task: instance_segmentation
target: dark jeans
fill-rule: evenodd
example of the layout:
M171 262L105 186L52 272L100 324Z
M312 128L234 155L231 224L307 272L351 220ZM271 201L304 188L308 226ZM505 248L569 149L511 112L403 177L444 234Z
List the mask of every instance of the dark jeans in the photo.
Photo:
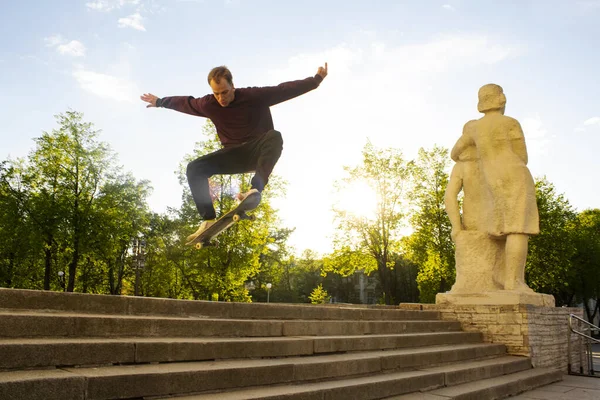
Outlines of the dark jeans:
M245 173L255 171L255 174L251 181L252 187L262 192L274 167L282 152L283 142L280 132L271 130L262 136L245 143L223 148L215 152L207 154L191 162L187 166L186 174L193 198L202 219L212 219L217 218L210 194L208 180L212 175Z

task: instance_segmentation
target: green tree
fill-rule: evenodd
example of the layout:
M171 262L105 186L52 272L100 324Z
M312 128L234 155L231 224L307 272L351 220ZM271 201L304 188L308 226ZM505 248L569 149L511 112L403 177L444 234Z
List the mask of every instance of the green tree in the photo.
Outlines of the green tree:
M376 259L365 248L358 248L357 250L353 250L350 246L347 245L334 250L334 252L323 258L323 269L325 273L335 273L345 277L353 275L357 271L363 271L366 275L370 275L373 271L377 271L378 264Z
M574 245L576 250L571 260L571 275L575 278L574 283L579 297L583 303L589 321L593 321L598 313L600 305L598 301L592 302L590 300L600 300L600 209L588 209L578 213L571 229Z
M73 291L81 255L89 244L90 219L94 203L113 158L106 144L97 140L98 132L94 130L92 124L83 121L83 114L72 111L57 115L59 128L36 139L36 148L29 158L33 171L33 189L40 188L38 194L41 200L51 199L50 210L54 217L64 223L65 246L61 254L68 258L68 278L67 291Z
M143 272L141 276L141 294L150 297L164 297L180 299L208 299L208 294L203 295L197 292L193 292L186 278L187 265L186 256L186 250L181 242L180 236L185 234L185 226L179 217L178 210L171 209L165 214L151 214L148 229L144 236L145 242L145 260Z
M151 190L148 181L138 181L130 174L116 174L107 180L96 199L92 214L90 218L90 232L94 235L90 245L90 249L103 267L104 276L107 278L105 283L110 294L122 294L124 279L129 270L133 275L134 267L130 264L131 260L132 240L146 234L150 214L147 204L147 198ZM86 292L90 284L90 273L94 273L97 268L90 269L86 266L82 276L82 291ZM101 281L95 278L96 288ZM130 279L135 280L134 275Z
M393 271L395 276L396 286L396 300L400 303L404 302L407 303L416 303L420 301L419 288L418 290L417 279L419 269L418 265L402 255L396 254L394 261L394 267Z
M35 234L39 225L33 223L28 208L28 194L26 189L23 160L9 161L0 162L0 286L36 289L40 289L38 275L43 273L34 255L40 254L43 249L43 243L36 243ZM49 275L47 284L49 289L50 283Z
M316 252L309 250L305 250L299 259L292 256L290 261L291 267L290 272L291 276L292 288L296 295L297 301L304 303L310 302L310 295L313 289L323 282L323 261Z
M279 219L271 204L271 198L284 192L284 183L275 176L270 176L269 185L263 190L261 203L254 213L258 216L255 222L242 221L219 235L218 246L205 248L199 251L189 247L182 250L184 254L180 268L182 275L194 298L215 299L230 301L251 301L245 285L248 279L256 276L261 269L261 262L265 261L264 255L272 253L268 248L276 243L278 232L272 227L278 225ZM177 235L181 243L188 234L196 229L200 222L199 216L189 190L184 171L186 164L197 157L216 150L220 147L214 125L208 120L203 129L206 139L197 144L193 154L186 157L179 170L179 180L183 187L182 206L177 217L181 221ZM216 212L218 217L235 207L235 193L250 189L251 173L239 175L217 175L210 178L210 185Z
M393 254L398 251L399 230L406 215L403 206L406 202L405 188L409 183L409 177L410 165L405 160L398 149L377 149L369 141L362 151L363 159L362 164L354 167L345 167L348 176L336 185L342 190L346 186L356 182L362 182L368 185L375 193L377 200L375 216L371 218L354 215L349 211L334 207L338 231L336 242L336 249L348 248L361 254L367 254L375 260L384 298L386 304L394 304L395 282L390 271L394 268ZM343 272L349 275L351 270Z
M410 198L414 210L410 219L414 234L405 242L410 259L419 266L418 282L422 302L433 302L437 293L444 292L450 289L455 279L455 270L454 247L451 237L451 226L450 221L445 211L444 198L449 178L447 171L450 165L448 150L435 145L432 150L420 149L412 169L412 178L414 183L410 192Z
M537 292L552 294L556 297L557 305L572 305L577 293L574 282L577 278L571 263L576 252L573 239L572 231L576 218L576 214L572 207L563 194L558 194L554 186L544 177L536 180L536 195L540 224L540 234L531 237L529 243L529 249L526 268L526 280L529 286Z
M324 290L322 284L319 284L311 293L309 297L312 304L324 304L329 302L330 298L330 297L326 290Z
M265 250L260 256L260 270L254 277L250 277L252 284L256 287L251 296L253 301L266 301L267 294L265 288L266 283L272 283L272 288L270 292L270 302L297 302L298 298L293 286L293 263L291 259L291 252L288 246L287 241L294 229L282 228L272 226L269 230L269 239Z
M143 216L147 209L145 202L149 187L147 182L136 182L131 175L122 174L114 162L114 156L107 144L98 140L98 133L89 122L84 122L82 113L71 111L57 116L58 128L35 139L35 146L26 159L3 162L0 174L0 200L11 214L0 214L0 226L6 227L7 241L1 245L11 275L6 279L13 287L17 276L27 276L26 280L19 280L18 287L51 289L58 288L69 291L104 292L104 265L118 259L123 266L132 237L138 236L144 225ZM66 272L67 281L59 278L58 271ZM121 290L109 290L113 294ZM18 215L18 220L10 219Z

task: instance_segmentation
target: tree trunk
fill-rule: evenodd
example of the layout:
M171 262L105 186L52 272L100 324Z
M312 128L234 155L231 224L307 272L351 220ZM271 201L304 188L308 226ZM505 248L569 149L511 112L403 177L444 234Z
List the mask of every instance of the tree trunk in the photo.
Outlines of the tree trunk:
M445 293L447 291L446 286L446 279L443 277L441 277L440 282L439 289L438 293Z
M387 273L387 266L385 260L377 260L378 266L378 271L380 279L382 290L384 295L385 305L389 305L393 304L393 299L392 295L391 290L390 280Z
M120 255L115 261L115 264L118 265L115 292L114 294L119 295L121 294L122 288L122 283L125 270L125 265L124 254Z
M89 281L88 283L91 260L89 256L86 258L86 262L83 267L82 280L82 293L87 293L88 289Z
M73 208L73 256L70 264L69 265L69 280L67 288L67 292L73 292L78 264L79 258L80 230L79 198L80 193L79 190L79 166L77 163L76 168L76 179L74 192L75 194L75 198Z
M14 268L15 257L15 253L11 251L9 258L9 266L7 275L5 281L8 288L12 287L12 279Z
M51 269L52 261L51 263L52 255L51 245L52 241L48 239L46 249L44 250L45 258L45 263L44 286L44 290L50 290Z
M76 236L74 242L74 250L72 260L69 266L69 280L67 288L67 292L73 292L74 290L75 279L79 258L79 237Z
M109 292L111 295L115 295L116 293L114 269L113 261L112 260L108 260L108 276Z

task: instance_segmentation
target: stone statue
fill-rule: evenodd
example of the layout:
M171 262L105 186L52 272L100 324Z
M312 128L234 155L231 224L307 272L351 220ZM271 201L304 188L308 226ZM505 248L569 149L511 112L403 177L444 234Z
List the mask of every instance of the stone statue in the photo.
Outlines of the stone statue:
M486 233L487 225L486 208L490 200L486 190L482 190L484 183L475 146L470 144L460 152L451 173L449 182L445 194L445 207L453 228L451 234L456 246L456 280L450 292L456 294L478 293L504 289L503 281L504 263L504 240L493 237ZM461 215L458 196L463 191L462 211Z
M488 279L483 290L501 289L529 293L534 292L526 285L524 275L529 236L539 233L539 221L534 182L527 165L528 158L523 132L518 121L504 115L506 98L501 87L493 83L480 88L478 110L485 115L478 120L466 122L461 136L452 150L451 157L457 164L449 185L446 199L447 209L453 228L453 235L457 249L457 276L461 267L460 261L471 262L470 272L479 265L483 270L482 280ZM455 198L462 187L464 194L463 215L461 220ZM464 283L455 288L458 292Z

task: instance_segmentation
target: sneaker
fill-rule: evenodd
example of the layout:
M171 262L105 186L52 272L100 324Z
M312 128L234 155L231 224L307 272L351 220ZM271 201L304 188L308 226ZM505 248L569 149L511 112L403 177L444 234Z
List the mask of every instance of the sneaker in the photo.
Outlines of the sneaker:
M238 193L237 198L240 202L241 202L246 199L249 195L256 193L260 194L260 192L255 188L253 188L248 191L243 193Z
M187 237L186 241L187 240L188 244L195 239L206 230L216 222L216 218L211 220L207 220L203 221L197 231Z

